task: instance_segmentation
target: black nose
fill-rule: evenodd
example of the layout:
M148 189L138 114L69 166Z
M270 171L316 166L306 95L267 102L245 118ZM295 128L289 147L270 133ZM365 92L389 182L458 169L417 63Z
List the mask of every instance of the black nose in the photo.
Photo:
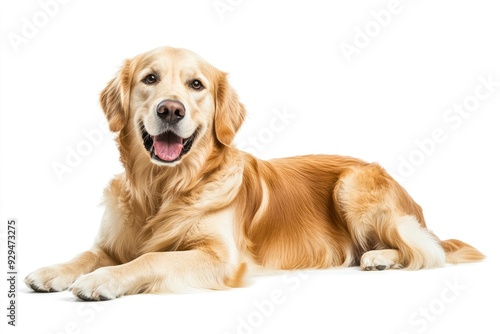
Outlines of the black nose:
M184 106L181 102L173 100L163 100L157 107L157 114L159 118L163 119L166 123L170 124L174 124L180 121L185 115L185 110Z

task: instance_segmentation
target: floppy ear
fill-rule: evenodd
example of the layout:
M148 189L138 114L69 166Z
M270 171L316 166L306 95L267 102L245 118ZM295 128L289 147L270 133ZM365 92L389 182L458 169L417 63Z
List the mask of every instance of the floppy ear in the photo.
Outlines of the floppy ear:
M240 102L236 93L229 84L225 73L220 73L217 85L216 86L216 103L214 125L216 137L219 142L226 146L230 146L236 134L243 122L246 114L246 111L244 107Z
M118 132L123 129L127 121L129 112L129 98L131 85L130 74L131 61L127 60L120 71L117 73L116 77L111 80L100 94L100 103L109 123L109 127L112 132Z

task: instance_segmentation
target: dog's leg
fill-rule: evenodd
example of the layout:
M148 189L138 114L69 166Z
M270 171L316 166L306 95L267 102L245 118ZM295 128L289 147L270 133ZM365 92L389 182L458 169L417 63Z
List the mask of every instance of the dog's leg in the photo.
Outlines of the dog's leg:
M355 247L363 254L360 259L360 265L362 270L377 270L405 268L410 269L417 269L439 267L445 265L445 253L438 239L426 228L421 209L411 198L402 187L379 166L374 164L354 168L340 179L336 194L336 198L340 207Z
M47 267L41 268L33 272L26 277L25 282L29 287L38 292L57 292L65 290L80 276L88 273L98 268L115 264L104 251L96 248L85 252L78 255L73 259L65 263Z
M115 262L116 257L111 258L104 250L106 247L106 242L99 242L108 237L111 232L121 235L130 235L134 233L126 233L125 226L120 218L120 211L118 208L120 204L119 196L122 192L122 180L123 176L119 176L113 180L105 195L106 201L106 209L101 224L101 230L96 239L96 246L89 250L78 255L70 261L55 265L41 268L33 272L26 277L25 282L29 287L38 292L56 292L65 290L80 276L91 272L98 268L108 266L117 265L118 258ZM127 248L131 248L129 244ZM127 238L126 242L130 241Z
M228 209L200 218L198 222L191 227L190 234L191 246L189 250L175 251L149 251L129 262L115 266L101 268L77 279L70 288L75 295L84 300L104 300L116 298L125 294L175 292L181 292L199 289L221 289L230 286L238 286L242 283L246 266L240 262L239 256L233 232L233 209ZM162 242L163 238L159 237L157 242Z
M152 293L175 292L185 292L197 289L220 289L226 287L228 282L240 271L244 270L244 266L232 268L217 253L210 249L194 249L196 250L147 253L132 261L118 266L101 268L89 274L82 276L75 281L70 289L75 295L84 300L107 300L116 298L126 294L134 294L144 292Z
M388 248L395 248L368 251L362 255L360 262L361 269L366 270L372 270L397 269L401 268L414 269L441 267L445 264L445 253L443 249L440 245L440 241L428 230L420 225L414 216L399 216L395 221L394 226L387 227L387 231L383 230L379 237L382 243Z

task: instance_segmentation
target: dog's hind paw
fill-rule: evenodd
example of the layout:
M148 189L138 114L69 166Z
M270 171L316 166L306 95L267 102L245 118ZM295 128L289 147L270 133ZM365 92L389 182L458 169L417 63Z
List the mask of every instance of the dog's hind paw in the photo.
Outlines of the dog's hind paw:
M366 271L377 270L396 269L400 269L404 267L399 263L398 264L399 256L398 251L393 249L384 249L382 250L377 250L369 251L363 254L360 261L360 268Z

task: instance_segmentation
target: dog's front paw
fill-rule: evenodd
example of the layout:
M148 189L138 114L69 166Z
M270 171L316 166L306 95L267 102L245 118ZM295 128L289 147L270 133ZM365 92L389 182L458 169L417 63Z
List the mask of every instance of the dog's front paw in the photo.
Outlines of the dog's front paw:
M71 285L80 273L74 271L70 268L62 264L49 267L45 267L37 270L28 275L25 279L26 285L37 292L57 292L65 290Z
M112 273L112 268L100 268L93 272L80 277L71 285L70 290L74 295L83 300L88 301L104 301L114 299L120 297L126 292L124 286Z

